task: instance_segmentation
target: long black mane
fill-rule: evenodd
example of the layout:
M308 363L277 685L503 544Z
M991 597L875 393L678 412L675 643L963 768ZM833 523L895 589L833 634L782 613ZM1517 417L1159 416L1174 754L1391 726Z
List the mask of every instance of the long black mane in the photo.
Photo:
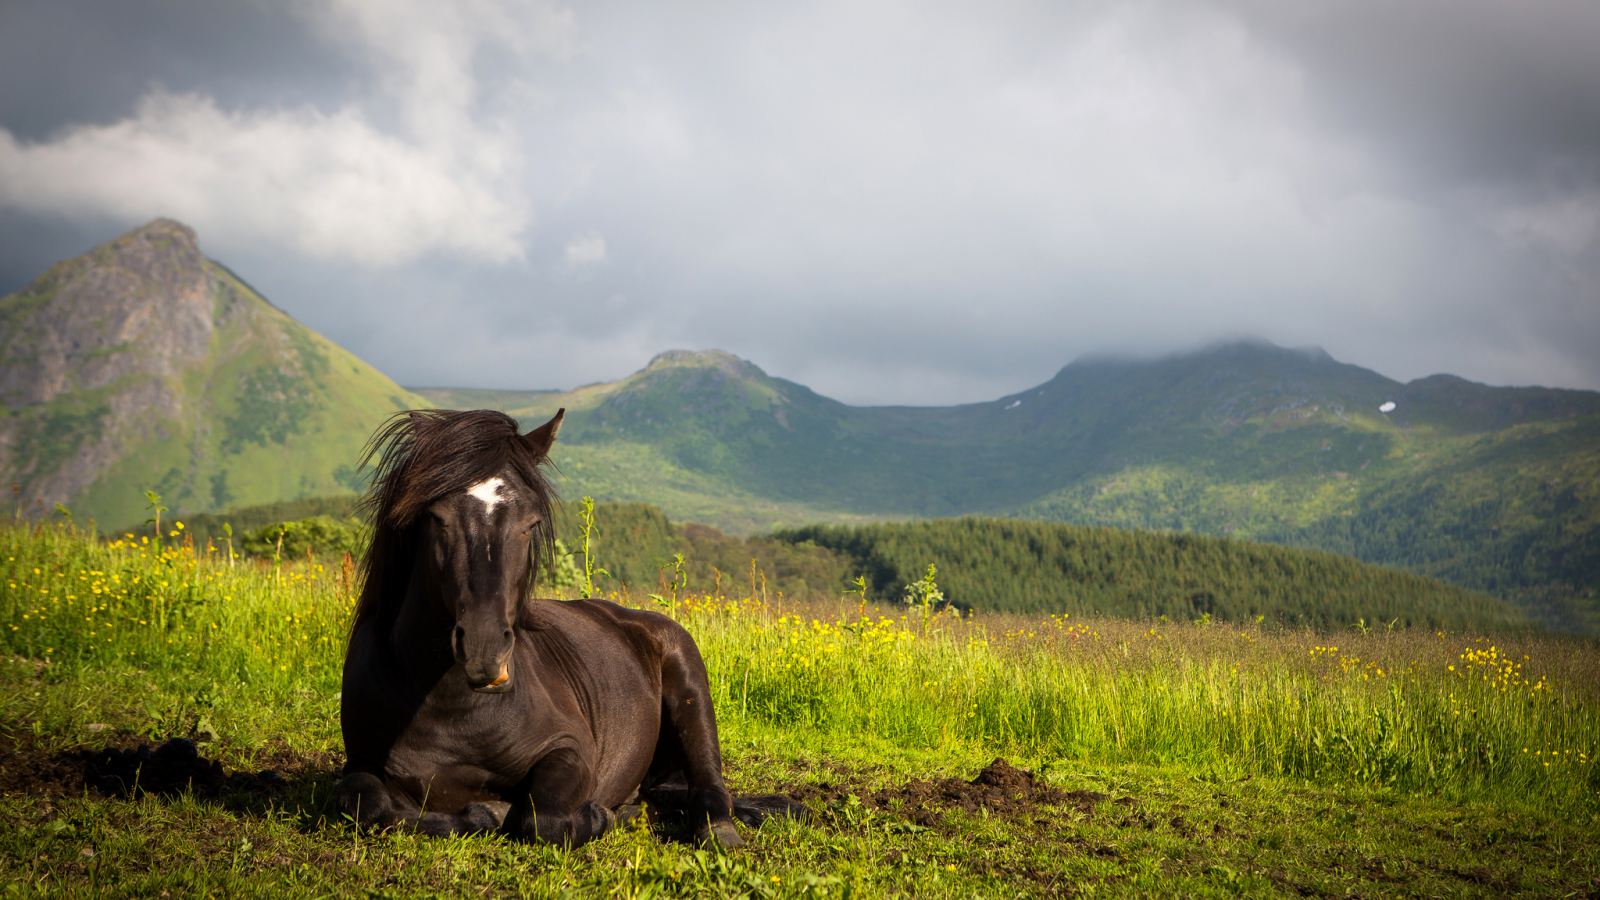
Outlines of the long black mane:
M401 602L414 567L421 513L436 500L493 477L507 474L519 480L541 518L532 543L532 571L535 576L554 555L554 491L539 466L549 460L519 435L517 420L502 412L487 410L464 411L428 409L395 413L368 442L361 465L377 460L371 486L359 505L372 521L374 534L362 561L362 590L355 609L353 627ZM523 596L531 595L532 578Z

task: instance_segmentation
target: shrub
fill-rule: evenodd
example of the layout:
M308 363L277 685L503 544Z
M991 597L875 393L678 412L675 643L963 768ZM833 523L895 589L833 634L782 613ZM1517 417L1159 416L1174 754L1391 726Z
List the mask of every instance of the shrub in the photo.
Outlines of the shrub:
M338 519L325 515L315 515L295 521L272 523L248 532L243 536L241 545L244 552L251 555L270 558L281 551L283 558L302 558L309 552L315 555L347 553L357 557L363 552L370 537L370 529L355 519Z

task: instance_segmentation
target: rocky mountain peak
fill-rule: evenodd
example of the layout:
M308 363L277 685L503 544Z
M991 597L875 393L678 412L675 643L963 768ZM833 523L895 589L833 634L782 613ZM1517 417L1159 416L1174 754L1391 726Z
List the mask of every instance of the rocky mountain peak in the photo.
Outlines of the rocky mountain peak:
M641 374L669 368L716 368L737 379L764 378L766 373L754 364L717 348L699 351L681 350L668 350L653 357Z
M223 266L205 258L192 228L160 218L48 270L23 290L0 300L0 438L0 484L17 483L24 512L45 516L56 502L101 525L122 526L145 517L144 490L158 492L177 515L349 490L358 483L352 473L367 436L393 411L427 404L276 308Z
M215 289L193 229L171 219L158 219L75 258L55 265L24 289L0 300L0 400L13 407L44 403L63 393L101 387L135 374L167 376L207 354L213 327Z

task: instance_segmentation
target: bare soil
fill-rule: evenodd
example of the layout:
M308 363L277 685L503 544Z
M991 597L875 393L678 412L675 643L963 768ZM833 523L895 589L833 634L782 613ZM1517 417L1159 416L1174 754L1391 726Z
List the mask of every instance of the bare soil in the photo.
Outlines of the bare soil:
M187 791L200 798L211 799L241 795L267 795L285 788L293 777L324 771L334 762L323 755L308 756L279 749L256 753L253 762L266 765L255 771L227 770L219 761L205 758L193 740L177 737L153 745L148 737L124 733L111 734L103 748L47 751L20 745L10 737L0 736L0 793L33 795L39 797L82 796L85 792L107 797L127 797L143 793L169 796Z
M1043 813L1043 807L1071 806L1085 812L1091 812L1095 805L1110 799L1106 794L1085 790L1066 792L1040 781L1029 771L1015 767L1002 758L997 758L971 781L955 778L910 781L899 786L874 790L865 788L866 781L858 776L847 776L842 783L807 784L790 788L787 794L797 800L837 804L855 795L866 808L898 814L923 827L936 827L944 811L956 809L975 814L981 809L1007 819L1030 820Z

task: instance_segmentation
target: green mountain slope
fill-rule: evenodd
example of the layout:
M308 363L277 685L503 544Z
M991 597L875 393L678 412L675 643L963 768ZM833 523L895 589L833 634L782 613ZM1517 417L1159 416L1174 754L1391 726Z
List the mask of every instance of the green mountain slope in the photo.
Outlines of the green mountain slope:
M1512 427L1443 446L1404 477L1393 478L1366 491L1346 514L1328 517L1302 528L1265 534L1269 539L1384 562L1509 598L1549 625L1572 631L1600 634L1600 415Z
M144 489L157 490L175 511L199 512L348 491L359 484L354 468L367 435L392 411L426 404L369 366L274 307L226 268L201 256L194 231L171 220L157 220L83 255L54 266L22 291L0 299L0 396L7 408L0 426L0 477L19 482L21 503L33 513L63 502L78 516L115 530L145 518Z
M392 410L427 406L502 408L532 426L564 406L571 412L556 457L563 494L661 506L673 519L701 521L738 535L803 525L979 515L1222 535L1324 549L1432 575L1514 600L1549 624L1600 631L1600 490L1600 393L1488 386L1442 375L1403 384L1313 351L1242 341L1159 360L1079 359L1042 385L990 402L948 407L850 407L719 351L663 353L627 379L565 391L406 390L278 310L227 269L201 255L194 232L177 222L159 220L51 269L22 291L0 299L0 477L17 482L19 506L38 516L60 502L109 531L145 518L144 490L157 490L180 515L341 494L361 486L355 466L365 439Z
M628 379L567 392L497 392L476 394L532 424L564 406L571 410L558 455L568 494L659 504L675 519L693 519L741 533L797 522L990 515L1094 525L1207 533L1326 549L1422 572L1524 602L1549 623L1582 628L1596 601L1594 524L1600 516L1592 435L1600 422L1600 394L1585 391L1490 387L1442 374L1404 384L1312 351L1240 341L1161 360L1087 359L1072 363L1047 383L991 402L950 407L848 407L719 351L665 353ZM429 398L468 399L461 391L421 390ZM1484 491L1494 487L1498 513L1487 518ZM1458 520L1485 523L1476 530L1447 524Z

